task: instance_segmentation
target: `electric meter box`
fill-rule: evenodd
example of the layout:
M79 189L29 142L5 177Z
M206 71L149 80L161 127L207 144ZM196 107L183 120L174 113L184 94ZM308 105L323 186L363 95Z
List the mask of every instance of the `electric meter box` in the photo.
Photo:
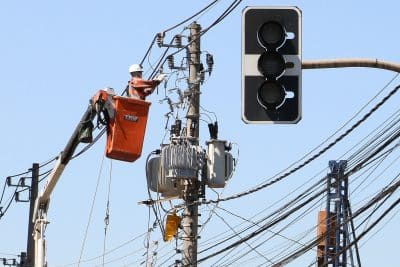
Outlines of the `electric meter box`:
M117 96L113 96L114 117L108 122L106 152L106 156L110 158L124 161L133 162L141 156L146 126L150 103L142 100Z
M208 147L207 148L207 185L211 188L221 188L225 187L226 180L230 179L233 169L233 158L231 154L226 151L226 141L218 140L212 140L207 142Z

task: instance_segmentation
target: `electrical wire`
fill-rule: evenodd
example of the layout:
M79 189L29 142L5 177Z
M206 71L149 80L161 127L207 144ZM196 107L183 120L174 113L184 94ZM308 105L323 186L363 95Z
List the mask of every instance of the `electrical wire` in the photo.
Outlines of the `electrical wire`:
M394 141L398 137L392 135L387 142L386 142L378 149L372 150L373 153L371 154L376 155L382 151L386 146ZM372 160L374 159L373 156L367 156L364 161L360 164L357 166L361 167L361 166L365 167L367 162ZM359 169L356 165L351 172L353 172L357 169Z
M159 66L163 66L167 58L176 54L177 54L182 51L188 47L194 42L196 41L202 36L219 23L237 7L242 1L243 0L236 0L232 2L232 4L222 13L223 14L209 26L205 29L200 32L199 37L195 38L191 40L184 46L180 48L176 51L170 54L166 57L165 56L166 53L164 53L163 57L160 59L156 66L158 66L156 68L150 76L150 78L153 78L155 73L159 67ZM168 49L169 48L165 49L168 50Z
M147 190L149 198L150 204L149 204L151 207L155 216L157 222L159 226L163 236L164 236L164 229L163 224L162 224L158 213L155 206L154 201L152 198L150 190L150 186L151 185L147 184ZM145 171L146 169L146 180L148 176L148 170L147 168L149 159L150 160L151 155L156 155L158 151L156 150L154 151L153 151L147 156L145 166L146 166ZM149 182L148 180L147 182Z
M92 201L91 206L89 213L88 220L85 231L84 236L81 247L81 249L78 262L77 264L78 266L79 267L81 262L85 246L87 238L89 227L90 226L96 198L102 172L105 156L103 155L101 162L99 171L96 184L95 190Z
M379 216L377 220L376 220L365 230L360 234L358 235L357 239L353 241L344 248L338 253L333 256L336 257L337 257L342 254L347 250L353 245L363 238L365 235L375 227L377 226L379 222L387 216L400 202L400 198L399 198L394 202ZM330 260L329 262L323 264L322 267L326 266L329 264L331 264Z
M258 229L250 234L243 238L242 238L238 241L233 242L232 244L220 250L200 259L199 262L201 262L217 255L223 252L225 252L234 247L246 241L247 241L266 229L266 228L271 226L274 224L276 224L277 220L274 221L267 224L264 224L262 228ZM386 195L396 189L400 185L400 181L392 186L383 191L378 196L374 198L361 209L359 209L355 214L354 212L353 217L356 217L372 205L371 203L375 203L380 200ZM321 195L319 193L318 194L314 194L313 196L294 208L290 210L281 216L280 215L279 221L280 221L285 218L290 214L302 207L311 200L315 199L315 196ZM309 249L309 247L306 248Z
M381 231L399 214L400 210L397 210L385 223L385 224L380 227L376 232L369 236L369 238L368 238L363 242L365 243L360 244L360 247L362 247L369 241L374 237Z
M167 32L176 28L180 26L197 16L204 12L208 9L210 8L218 2L221 0L216 0L214 1L213 1L205 7L199 11L197 12L193 15L179 23L163 31L163 32Z
M39 166L39 168L41 168L48 165L49 164L53 162L59 158L59 155L56 156L48 160L43 163L42 162Z
M10 207L17 193L20 193L25 191L29 189L31 187L26 187L20 190L18 190L20 181L19 181L14 192L10 198L8 200L8 204L7 204L5 209L3 210L2 208L4 207L0 206L0 220L3 216L4 216ZM50 172L51 171L48 171L41 175L46 175L37 182L39 183L49 176ZM2 200L3 200L4 192L4 188L2 193L1 200ZM1 203L2 201L0 201L0 205L1 205Z
M225 225L227 225L230 230L236 235L240 238L242 238L239 233L236 232L234 228L230 225L229 224L225 219L216 212L214 212L215 215L221 220L222 220ZM263 258L267 261L271 263L274 263L271 260L266 257L255 248L247 242L243 242L250 248L251 251L255 251L259 256ZM218 261L213 264L216 265L217 265L219 261ZM232 249L227 255L229 255L229 253L233 251Z
M151 210L150 205L148 208L148 220L147 227L148 231L145 240L145 244L146 254L145 252L146 258L146 266L148 266L149 245L150 239L151 230L150 226Z
M280 208L272 213L268 215L268 217L272 217L280 212L284 209L289 207L319 188L322 184L323 181L325 181L326 177L325 175L324 178L320 179L315 183L310 186L306 189L300 194L296 196L292 200L285 204ZM292 195L300 189L304 187L304 186L308 184L321 174L326 168L324 169L318 173L290 192L289 192L283 197L279 199L249 218L249 220L252 220L259 215L269 209L275 206ZM266 218L265 216L264 218L259 220L257 224L267 219ZM240 225L238 225L234 227L238 227Z
M164 33L168 32L180 26L190 20L202 13L214 5L221 0L215 0L205 7L188 18L175 25L170 27L163 31L161 32ZM142 65L149 54L157 38L157 34L156 34L153 39L143 58L140 63L140 65Z
M400 86L397 86L387 95L367 113L359 120L343 133L332 142L317 153L292 169L272 180L256 187L227 197L216 200L209 200L201 203L205 204L216 203L222 201L226 201L235 199L257 192L278 182L291 175L306 166L313 161L319 157L351 133L355 129L361 124L365 121L377 110L393 96L400 88Z
M0 221L5 214L6 214L12 203L12 202L14 199L16 195L17 191L19 187L19 182L14 191L14 192L10 198L9 197L8 203L5 207L5 209L4 210L0 209Z
M370 208L376 203L384 199L387 195L391 195L395 191L397 190L400 185L400 181L399 181L383 190L375 196L367 203L360 208L354 213L352 217L347 219L345 223L347 223L357 217ZM290 254L290 255L286 256L275 265L277 266L281 266L290 262L306 252L313 247L325 237L326 237L327 233L325 235L321 235L321 237L310 241L309 245ZM352 246L360 239L361 235L359 235L356 240L355 240L348 245L345 250L342 250L341 253L348 249ZM335 229L341 227L338 224ZM334 255L337 256L339 255Z
M260 224L252 221L239 215L234 213L231 211L225 209L221 207L218 207L218 209L220 209L235 217L236 217L244 221L260 227ZM296 240L290 238L281 234L279 233L281 232L276 232L269 229L267 231L271 233L275 236L278 236L285 239L286 240L292 242L290 243L295 243L302 246L306 246L305 245Z
M393 83L393 81L400 75L398 74L397 74L392 78L379 90L377 94L376 94L364 105L349 119L338 129L318 145L311 150L307 153L301 158L295 162L291 164L285 169L280 172L276 176L288 170L303 160L310 155L324 144L334 137L334 136L347 126L350 122L358 116L361 112L363 110L374 100L386 89L387 89L389 85ZM347 153L345 153L345 154L339 157L340 158L344 157Z
M85 263L97 260L97 259L101 259L103 256L104 255L108 255L120 249L146 235L147 233L148 232L135 236L132 238L115 247L112 249L108 250L108 251L97 256L86 259L81 260L81 263ZM77 262L67 264L58 266L56 267L66 267L76 265L79 263Z
M384 150L382 149L386 147L388 143L392 143L397 138L396 135L392 135L391 137L387 137L385 138L389 138L387 143L382 146L382 147L378 149L372 150L372 154L375 155L376 155L382 151ZM358 164L359 168L361 166L365 166L369 165L365 163L368 161L373 162L374 160L372 156L367 156L362 164ZM353 172L357 169L359 169L356 165L351 172ZM394 151L391 149L386 152ZM379 156L375 158L375 161L378 157L379 158ZM381 156L383 155L382 153Z
M374 208L372 212L365 218L359 223L359 227L360 226L363 224L365 224L364 230L366 229L374 213L378 211L378 210L391 196L394 192L390 193L392 194L387 195L385 199L381 202L380 203L376 203ZM393 184L397 178L398 179L400 176L400 172L386 187L386 188Z
M104 221L105 227L104 225L104 230L103 249L103 254L102 263L104 267L105 261L106 242L107 236L107 232L110 220L110 197L112 178L112 160L110 160L110 166L109 179L107 197L106 208Z
M286 229L296 223L300 222L302 218L303 218L317 207L319 202L323 201L322 200L325 196L321 195L320 199L316 199L316 202L313 204L309 203L310 207L294 218L280 229L274 233L273 233L271 237L265 239L255 246L255 248L259 248L267 242L271 240ZM231 264L243 258L247 255L253 251L249 250L241 254L235 256L237 257L229 260L230 260L227 264ZM300 244L301 247L305 247L306 245L300 243L300 239L295 242L298 246ZM272 232L269 228L265 233L260 235L260 238L268 232ZM269 259L274 261L276 257L280 255L281 254L278 254L273 257ZM287 241L289 249L293 246L293 243L288 243ZM315 227L312 227L311 230L307 231L307 234L311 232ZM285 249L283 249L281 253L288 251Z
M7 182L5 179L4 184L1 195L0 200L0 206L1 208L1 204L5 193L6 185L7 187ZM0 213L1 215L1 211L0 209Z
M310 203L320 196L320 195L323 191L316 194L315 194L308 198L304 201L298 205L292 208L278 217L278 218L270 222L266 223L261 227L242 238L237 241L235 241L223 248L204 257L198 260L199 263L216 256L233 248L251 239L275 225L279 222L287 218L292 214L299 210L309 203Z
M94 141L88 144L80 151L71 157L71 160L76 158L83 154L84 153L92 147L103 135L106 131L107 129L108 128L104 127L93 140Z
M111 259L105 262L100 265L96 265L93 267L97 267L104 266L107 264L114 263L122 260L127 258L128 257L132 256L144 250L142 249L144 248L139 248L141 249L137 249L129 253L118 257L113 259Z
M323 178L296 196L290 201L286 203L277 209L266 216L262 218L257 220L256 222L252 223L251 227L247 227L239 231L241 233L247 231L256 226L259 228L261 227L260 224L271 218L272 219L278 218L279 214L298 203L318 190L320 195L326 191L324 190L320 190L321 185L325 178ZM199 252L202 253L210 249L226 242L235 237L236 236L232 235L217 243ZM250 219L254 218L269 208L280 202L277 201L262 211L251 217ZM292 193L298 190L297 189L292 192L288 195L294 194ZM266 229L269 231L271 230Z

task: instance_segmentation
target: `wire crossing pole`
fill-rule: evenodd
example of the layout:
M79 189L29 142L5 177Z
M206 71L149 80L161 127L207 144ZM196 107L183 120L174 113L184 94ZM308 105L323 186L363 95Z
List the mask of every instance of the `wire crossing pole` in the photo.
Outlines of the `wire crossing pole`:
M200 34L201 26L195 22L194 22L189 26L190 32L188 52L189 68L189 84L190 102L186 118L186 135L193 145L198 145L199 141L199 125L200 93L200 80L198 75L200 71ZM185 208L183 212L182 224L183 230L183 241L182 262L182 266L197 266L197 254L198 212L198 208L197 204L193 204L198 200L199 183L198 179L187 179L186 181L184 194Z

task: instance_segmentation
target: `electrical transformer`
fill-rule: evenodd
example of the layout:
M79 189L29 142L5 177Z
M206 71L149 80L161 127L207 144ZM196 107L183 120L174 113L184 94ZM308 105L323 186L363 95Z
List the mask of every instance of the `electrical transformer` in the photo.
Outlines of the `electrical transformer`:
M223 188L226 182L230 177L232 173L234 165L234 160L232 155L227 151L228 147L226 141L213 139L207 142L207 185L211 188Z
M167 178L161 164L161 156L152 157L148 162L146 167L147 169L146 173L148 186L151 191L160 193L164 197L171 197L180 196L182 191L182 186L173 179Z
M198 179L198 171L200 168L201 162L201 158L198 157L198 147L196 146L185 143L171 144L164 146L161 150L162 167L165 171L165 175L167 178L180 179Z

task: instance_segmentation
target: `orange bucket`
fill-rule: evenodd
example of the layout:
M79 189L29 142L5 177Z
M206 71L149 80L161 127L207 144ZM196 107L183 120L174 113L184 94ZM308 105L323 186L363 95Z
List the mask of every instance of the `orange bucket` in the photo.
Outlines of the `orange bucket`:
M136 160L141 156L147 120L150 103L143 100L117 96L113 96L114 112L114 118L110 119L108 125L106 151L106 156L109 158L125 161L132 162Z

